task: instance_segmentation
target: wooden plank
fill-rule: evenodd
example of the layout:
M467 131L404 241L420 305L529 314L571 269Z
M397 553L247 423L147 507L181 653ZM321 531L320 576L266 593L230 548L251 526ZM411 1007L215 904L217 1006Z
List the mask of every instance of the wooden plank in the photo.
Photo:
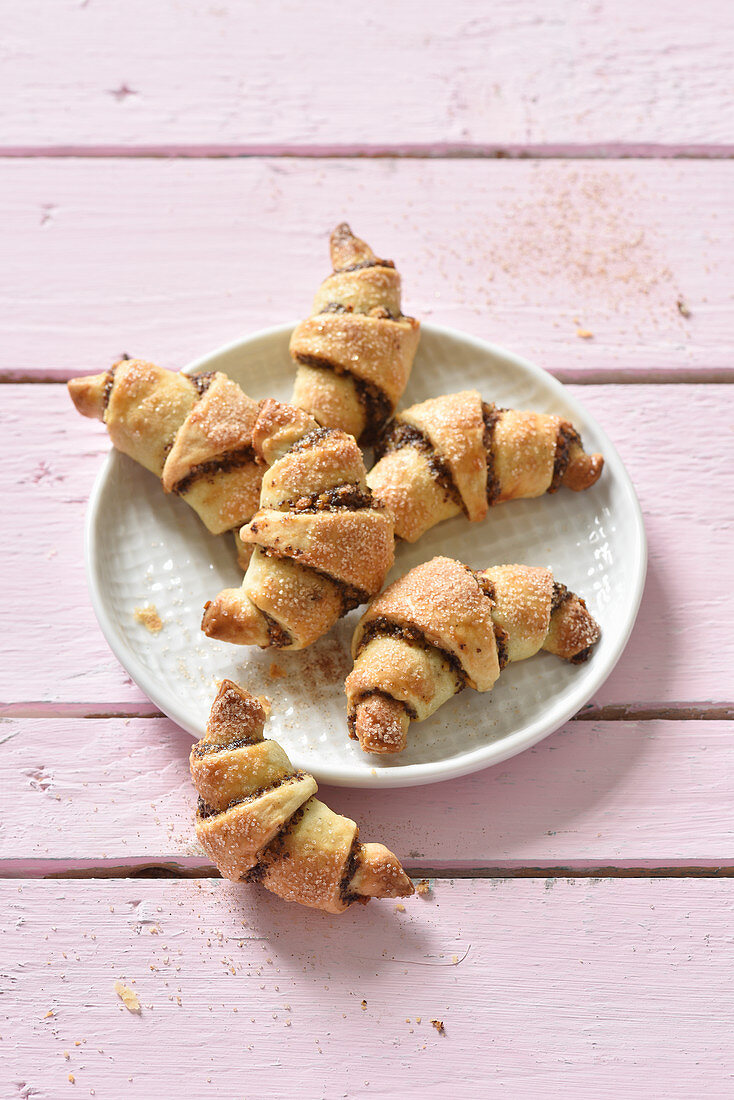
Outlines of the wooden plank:
M588 143L669 143L675 147L732 141L732 105L727 93L731 64L727 35L729 9L723 0L702 0L694 16L677 0L659 0L654 6L607 2L550 7L541 0L498 0L479 11L472 0L426 6L417 0L397 4L376 0L359 16L335 0L315 0L307 6L279 0L266 6L223 0L215 5L119 0L106 3L67 3L49 35L48 5L41 0L10 0L7 11L0 102L8 105L1 138L5 146L202 146L206 151L231 144L243 148L424 146L438 153L447 145L507 148Z
M410 869L464 870L566 867L574 870L734 866L731 808L734 801L734 769L731 756L731 722L662 720L645 722L572 722L530 751L487 771L446 783L396 792L320 788L324 800L359 823L363 838L379 840L393 849ZM30 876L66 873L101 873L159 865L189 872L209 866L193 835L195 796L187 767L192 738L166 719L13 720L0 723L0 776L4 805L0 852L0 875Z
M395 160L244 160L190 161L43 160L7 162L0 180L0 224L10 262L0 269L0 292L5 306L0 321L0 371L4 377L66 377L106 365L125 351L178 366L245 333L304 315L327 268L327 233L342 218L398 262L405 280L405 307L420 317L468 331L528 356L568 381L651 376L734 371L734 322L731 307L732 260L726 226L734 192L734 162L563 162Z
M722 582L722 566L729 552L734 494L734 467L731 462L730 387L713 385L631 386L585 386L580 395L615 440L635 482L645 514L650 554L647 588L637 625L619 665L594 699L596 705L617 704L660 705L732 702L732 590ZM63 386L5 385L1 414L3 454L0 477L6 511L24 538L9 540L5 560L7 621L14 625L6 640L6 659L0 671L0 700L7 712L53 716L59 704L82 704L81 713L114 711L120 705L136 708L145 699L113 659L93 617L85 584L83 561L83 515L92 482L108 444L101 426L76 417ZM28 658L38 653L41 667Z
M140 1098L168 1095L185 1080L186 1095L281 1098L285 1080L297 1073L299 1095L307 1099L340 1096L417 1097L512 1095L605 1100L654 1097L729 1096L734 1068L730 1042L734 1013L731 884L726 881L604 880L595 882L559 880L550 887L540 881L440 882L429 897L409 899L403 910L377 902L334 919L282 903L253 887L234 887L213 881L3 883L3 975L13 997L2 997L2 1095L49 1098L75 1094ZM114 992L115 981L125 982L139 997L140 1015L127 1012Z

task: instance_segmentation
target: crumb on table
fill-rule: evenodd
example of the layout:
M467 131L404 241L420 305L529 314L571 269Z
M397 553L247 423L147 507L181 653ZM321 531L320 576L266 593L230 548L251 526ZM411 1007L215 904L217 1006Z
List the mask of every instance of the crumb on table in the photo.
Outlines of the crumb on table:
M147 605L144 607L136 607L134 610L135 619L140 623L151 633L156 634L160 632L164 625L157 611L155 605Z
M443 1021L436 1019L432 1019L430 1022L440 1035L445 1035L445 1029Z
M269 674L272 679L279 679L284 677L287 675L286 670L279 665L274 661L270 666L269 670Z
M122 1001L129 1012L140 1014L141 1008L136 992L119 980L114 983L114 991Z
M423 896L428 895L431 891L431 887L429 879L423 877L417 884L415 888L417 894Z

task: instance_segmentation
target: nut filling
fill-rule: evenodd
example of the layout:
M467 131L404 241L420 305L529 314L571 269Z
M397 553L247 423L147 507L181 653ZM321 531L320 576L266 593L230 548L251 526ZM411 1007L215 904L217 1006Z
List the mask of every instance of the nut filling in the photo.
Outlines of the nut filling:
M375 638L388 636L401 639L409 644L426 650L433 649L437 651L450 667L456 676L457 684L457 692L466 685L466 675L458 658L452 653L429 641L419 628L410 624L398 624L385 617L377 617L368 623L360 640L355 658L359 655L369 642Z
M107 371L105 381L103 393L103 404L105 413L109 404L114 383L115 371L116 367L114 366Z
M495 427L501 415L505 410L488 403L482 402L482 411L484 424L483 441L483 446L486 454L487 468L486 493L488 505L492 506L497 500L501 492L501 486L499 480L495 475L493 441Z
M230 810L239 806L254 802L263 795L280 787L287 783L292 783L305 777L306 773L299 771L279 778L272 783L249 792L246 796L232 800L221 810L213 809L200 795L197 804L197 815L202 820L225 814Z
M373 506L373 500L371 492L363 489L357 484L346 483L320 493L315 493L285 502L289 510L298 513L313 513L321 511L334 511L345 510L356 511L365 509Z
M322 357L303 355L298 355L295 361L309 367L332 370L336 375L347 375L351 380L354 386L356 395L364 411L366 426L361 438L363 443L370 444L375 440L376 425L381 425L393 413L393 406L386 394L374 384L358 378L338 363Z
M249 883L257 882L263 879L270 867L283 857L283 849L287 838L301 819L305 811L306 801L290 818L267 845L259 855L258 862L242 876L241 881Z
M500 671L504 669L508 662L508 633L498 624L493 621L493 628L494 632ZM486 577L472 570L468 570L475 579L485 597L489 599L492 605L496 604L495 588L494 584Z
M192 383L196 389L201 398L209 388L215 376L216 372L212 371L200 372L193 375L189 376Z
M422 432L413 426L396 418L386 428L375 445L375 463L388 454L398 451L407 446L411 446L425 456L431 475L444 491L448 499L452 500L465 512L464 503L456 487L448 467L436 453L434 447Z
M201 463L191 468L189 472L173 486L172 491L178 495L183 495L193 487L194 483L204 478L212 479L219 474L238 468L254 464L256 460L254 451L252 447L246 447L239 450L224 454L220 458Z
M559 490L570 461L570 449L573 444L581 445L581 440L579 435L569 422L562 422L558 429L556 443L556 449L552 479L547 492L552 494Z

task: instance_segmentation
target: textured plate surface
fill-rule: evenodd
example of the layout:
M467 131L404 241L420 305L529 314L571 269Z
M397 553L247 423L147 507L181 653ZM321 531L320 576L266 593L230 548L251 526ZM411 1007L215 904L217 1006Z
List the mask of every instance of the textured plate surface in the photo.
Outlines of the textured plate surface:
M454 389L475 388L497 405L566 415L580 430L586 450L603 452L606 466L598 485L579 495L564 489L554 495L497 506L482 524L470 524L460 516L434 528L416 546L398 545L392 579L440 552L477 568L515 562L551 567L556 578L584 597L602 628L602 640L588 663L577 668L544 653L506 668L490 695L464 690L429 719L411 726L408 749L393 760L367 757L347 735L343 681L350 668L349 641L360 611L354 611L314 647L299 653L267 652L208 640L199 630L203 604L220 590L241 581L231 536L211 537L186 503L164 494L157 479L121 453L111 451L96 482L88 510L86 551L91 596L103 631L120 662L160 709L198 738L203 732L216 681L227 676L272 701L268 735L282 742L294 764L326 782L352 786L406 786L460 775L506 759L540 740L580 708L610 673L628 638L638 610L646 569L646 543L639 505L625 468L606 435L563 386L537 367L501 349L453 331L425 323L404 406ZM255 335L213 353L186 369L226 371L254 398L289 399L294 377L287 344L293 326L287 325ZM154 604L165 626L153 635L135 617L135 608Z

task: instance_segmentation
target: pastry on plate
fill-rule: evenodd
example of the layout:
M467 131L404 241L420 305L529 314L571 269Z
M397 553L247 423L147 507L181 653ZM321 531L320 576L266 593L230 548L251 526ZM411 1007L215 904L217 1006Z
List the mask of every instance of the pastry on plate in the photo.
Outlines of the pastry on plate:
M210 713L205 736L192 748L190 760L191 773L199 798L195 829L200 843L225 878L235 881L258 882L284 899L332 913L341 913L356 901L365 903L372 898L400 898L413 894L413 886L393 853L379 843L360 843L357 824L334 812L316 798L317 784L312 776L295 770L278 742L262 739L266 714L261 702L230 680L222 681Z
M143 360L123 359L106 372L69 381L68 388L75 406L82 415L103 421L115 447L158 476L166 493L175 493L193 508L213 535L240 527L253 515L258 505L263 468L256 458L251 439L260 404L250 398L222 372L204 372L192 375L169 371Z
M239 534L244 544L254 548L241 588L226 589L206 605L201 628L210 637L234 643L295 650L307 647L328 631L338 618L379 591L393 562L394 543L391 519L383 506L373 501L367 482L362 454L353 437L338 429L320 427L306 412L289 405L266 401L255 428L254 444L259 457L269 468L264 475L259 510Z
M535 497L557 491L562 485L578 492L595 484L604 466L601 454L586 455L578 433L569 421L559 416L502 409L483 401L478 391L469 390L433 398L403 410L384 429L375 447L376 464L367 476L372 492L386 504L395 518L395 536L413 543L434 525L463 511L472 522L484 519L490 506L514 499Z
M477 572L448 557L436 557L405 574L372 601L358 625L353 638L354 667L346 681L350 734L369 753L398 753L405 748L410 721L423 721L466 685L480 692L490 691L507 662L527 659L542 649L577 665L587 660L601 633L582 599L557 582L549 569L520 565L502 565Z
M419 321L402 315L400 277L392 261L379 259L365 242L354 236L347 224L340 224L331 234L331 257L334 270L317 291L311 316L295 327L290 344L290 353L298 366L292 402L312 414L322 426L342 429L365 442L370 442L394 410L407 384L419 339Z

